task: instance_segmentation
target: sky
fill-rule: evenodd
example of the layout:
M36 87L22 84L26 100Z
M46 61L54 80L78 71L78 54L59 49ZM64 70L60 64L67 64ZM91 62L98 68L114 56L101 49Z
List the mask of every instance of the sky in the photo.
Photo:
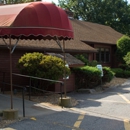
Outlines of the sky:
M57 5L58 4L58 0L41 0L44 1L49 2L53 2Z
M57 4L58 4L58 0L42 0L45 1L52 2L52 1ZM127 0L129 4L130 4L130 0Z

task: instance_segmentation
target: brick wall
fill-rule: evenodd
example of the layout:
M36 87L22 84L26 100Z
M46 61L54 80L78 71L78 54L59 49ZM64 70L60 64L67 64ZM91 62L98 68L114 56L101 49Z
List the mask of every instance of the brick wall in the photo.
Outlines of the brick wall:
M9 83L10 83L10 62L9 51L6 47L6 49L0 49L0 88L2 87L2 83L1 82L3 79L3 73L1 72L6 72L5 75L5 81ZM17 64L20 57L24 54L28 52L32 52L30 51L26 51L20 50L16 48L16 49L12 55L12 72L15 73L19 73L19 71L17 67ZM23 85L27 86L29 82L29 79L16 76L13 75L13 84ZM67 92L73 91L75 88L75 79L73 73L67 81L66 79ZM56 92L60 92L60 88L58 84L56 84L52 90ZM8 85L5 86L7 91L8 90L10 89L10 86Z
M70 78L65 81L66 90L67 92L71 92L75 90L75 76L76 75L72 74L68 77ZM57 83L56 82L54 91L56 92L60 92L60 85L61 84ZM62 92L64 92L64 87L63 85ZM63 79L60 79L60 81L63 81Z
M3 74L4 74L5 80L6 83L10 83L10 57L9 50L7 49L0 49L0 81L3 81ZM21 51L17 50L19 51L14 51L14 53L12 55L12 73L19 73L19 71L17 67L18 60L25 52L26 51ZM13 75L12 78L13 76L13 84L24 85L25 85L27 80L23 78L19 77L17 77ZM5 87L6 89L4 90L9 90L10 86L9 85L5 85ZM0 85L1 89L3 85L2 84L1 82ZM3 73L4 71L5 73Z

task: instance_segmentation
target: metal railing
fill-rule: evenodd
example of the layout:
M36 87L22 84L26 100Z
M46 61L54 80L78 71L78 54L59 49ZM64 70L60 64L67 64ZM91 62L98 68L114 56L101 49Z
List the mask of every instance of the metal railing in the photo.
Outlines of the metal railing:
M43 90L32 86L31 81L31 79L44 80L45 81L57 83L60 83L60 96L62 101L62 87L64 86L64 82L62 81L48 79L42 78L31 76L25 75L14 73L11 74L17 76L18 76L26 78L29 78L29 100L31 100L31 90L32 88L37 90L40 91L44 92L48 92L50 91ZM26 88L27 87L16 84L13 84L13 87L17 87L22 89L22 98L23 112L23 117L25 117L25 100L24 102L25 98L25 92ZM5 85L10 85L10 83L5 82L5 73L7 72L1 72L0 70L0 73L3 73L3 77L1 82L0 80L1 83L2 81L2 89L3 95L5 90Z

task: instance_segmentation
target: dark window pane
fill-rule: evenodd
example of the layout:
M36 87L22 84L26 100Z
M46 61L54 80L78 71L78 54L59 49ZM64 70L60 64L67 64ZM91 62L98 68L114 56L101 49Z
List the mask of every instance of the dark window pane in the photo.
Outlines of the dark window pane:
M99 63L100 61L100 48L97 48L98 53L97 51L96 55L96 59Z
M96 60L99 61L99 53L97 53L96 56Z
M104 48L101 48L101 62L104 62L104 54L105 56Z
M110 62L110 50L108 49L106 49L106 62Z
M108 48L95 48L99 51L96 53L96 60L99 62L107 63L110 62L110 49Z

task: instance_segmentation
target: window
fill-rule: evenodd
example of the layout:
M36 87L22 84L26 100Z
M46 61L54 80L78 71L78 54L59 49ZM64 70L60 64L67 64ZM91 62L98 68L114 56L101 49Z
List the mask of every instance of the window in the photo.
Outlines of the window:
M110 49L108 48L97 48L98 52L96 55L96 60L101 63L106 63L110 62Z

